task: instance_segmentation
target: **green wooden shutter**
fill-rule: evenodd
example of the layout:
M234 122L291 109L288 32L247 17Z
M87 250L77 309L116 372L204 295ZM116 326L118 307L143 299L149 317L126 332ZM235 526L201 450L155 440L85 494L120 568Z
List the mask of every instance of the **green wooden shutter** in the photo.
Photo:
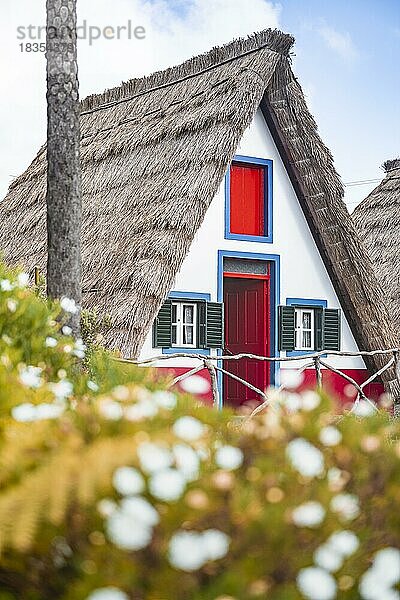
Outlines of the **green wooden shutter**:
M314 347L316 351L321 351L323 348L323 308L314 308L314 312L315 334Z
M278 307L279 333L279 350L286 351L291 351L295 349L295 310L294 306L286 306L282 305Z
M197 347L202 348L206 348L207 337L206 334L206 322L207 318L206 303L205 301L200 301L197 305L197 334L198 338Z
M172 329L171 325L172 319L172 305L171 300L166 300L162 306L154 323L153 330L153 347L160 348L170 348L172 345Z
M325 308L323 312L323 350L340 350L341 342L341 313L340 309L331 309Z
M206 348L218 348L222 349L224 346L224 307L223 303L207 302L206 307Z

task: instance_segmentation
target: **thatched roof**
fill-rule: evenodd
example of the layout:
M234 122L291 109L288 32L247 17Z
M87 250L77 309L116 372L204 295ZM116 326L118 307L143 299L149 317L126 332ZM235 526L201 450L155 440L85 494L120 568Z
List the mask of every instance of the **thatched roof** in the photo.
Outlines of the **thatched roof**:
M384 291L389 304L391 315L397 331L400 332L400 158L386 161L382 166L386 174L382 181L356 208L352 215L360 236L366 247Z
M342 199L343 187L333 166L332 156L319 137L316 124L308 110L300 86L292 73L289 54L294 38L275 30L267 30L247 38L238 40L174 67L142 79L136 79L83 101L81 114L83 207L83 304L111 315L114 324L108 339L109 346L120 348L125 355L136 356L159 308L171 287L195 235L233 157L242 136L260 104L282 156L304 212L359 346L366 350L392 345L391 329L371 264L366 258ZM44 146L26 172L14 181L5 200L0 206L1 221L0 244L8 262L45 268L46 256L45 216L46 158Z

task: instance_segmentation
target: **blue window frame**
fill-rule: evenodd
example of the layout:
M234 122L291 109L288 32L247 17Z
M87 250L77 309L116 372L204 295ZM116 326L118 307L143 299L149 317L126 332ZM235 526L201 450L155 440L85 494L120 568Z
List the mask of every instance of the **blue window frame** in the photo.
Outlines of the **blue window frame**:
M327 308L327 300L317 299L295 298L286 298L286 306L304 307L317 308ZM311 350L300 350L286 351L286 356L300 356L315 353L315 348Z
M200 300L207 301L211 301L211 294L207 293L185 292L175 291L171 291L168 296L169 299L182 300L190 301L195 302ZM174 346L170 348L163 348L162 351L163 354L171 354L183 352L187 354L200 354L206 356L210 354L210 349L201 348L179 347Z
M241 163L245 165L260 165L264 166L265 172L265 178L266 184L264 188L264 206L265 222L264 227L265 231L263 236L248 235L232 233L230 231L230 176L230 167L225 175L225 239L239 240L253 242L273 243L273 161L269 159L264 159L240 155L236 155L232 162L235 163Z

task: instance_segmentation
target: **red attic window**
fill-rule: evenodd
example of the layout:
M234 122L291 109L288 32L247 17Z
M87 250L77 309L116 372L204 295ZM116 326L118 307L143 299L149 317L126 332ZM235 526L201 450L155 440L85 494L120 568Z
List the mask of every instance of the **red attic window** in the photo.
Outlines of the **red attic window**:
M230 169L230 233L234 234L256 236L264 236L266 219L265 208L265 185L266 169L262 166L233 164Z

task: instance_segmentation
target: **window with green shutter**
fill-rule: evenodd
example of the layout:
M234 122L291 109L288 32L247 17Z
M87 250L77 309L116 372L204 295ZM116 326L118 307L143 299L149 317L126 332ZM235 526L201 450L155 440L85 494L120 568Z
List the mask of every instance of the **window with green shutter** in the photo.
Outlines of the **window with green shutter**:
M341 309L326 308L326 301L309 301L301 299L287 299L288 305L278 307L279 329L279 350L285 351L289 353L304 354L308 352L327 350L340 350L341 338Z
M196 349L224 348L224 316L223 303L210 302L205 300L179 298L175 297L166 301L161 308L153 326L153 347L183 349L187 348Z
M279 320L279 350L286 351L291 351L295 349L295 310L294 306L278 306Z
M154 322L153 331L153 346L160 348L169 348L172 344L172 328L171 324L172 320L172 303L170 300L166 300L163 304Z
M341 344L341 313L340 309L333 309L325 308L323 312L323 350L335 350L339 351Z
M207 302L206 307L206 348L224 348L224 308L223 303Z

